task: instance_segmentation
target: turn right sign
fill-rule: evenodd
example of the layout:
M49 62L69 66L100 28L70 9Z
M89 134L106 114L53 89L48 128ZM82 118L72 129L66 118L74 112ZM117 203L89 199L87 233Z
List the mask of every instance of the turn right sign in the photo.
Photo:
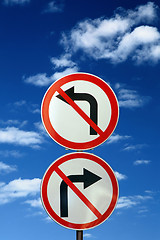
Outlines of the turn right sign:
M41 198L44 207L51 218L64 227L79 230L93 228L105 221L112 213L116 205L118 198L118 183L114 173L110 166L102 159L92 154L86 153L71 153L61 157L50 165L43 178L41 188Z

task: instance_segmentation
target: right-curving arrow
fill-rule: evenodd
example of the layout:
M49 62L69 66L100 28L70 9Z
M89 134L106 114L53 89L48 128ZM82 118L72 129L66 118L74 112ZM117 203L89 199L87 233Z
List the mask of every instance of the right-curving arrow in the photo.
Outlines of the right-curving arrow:
M91 172L84 168L83 169L83 175L74 175L66 176L73 182L82 182L84 185L84 189L90 186L98 181L102 179L102 178ZM60 216L63 217L68 217L68 186L65 182L64 179L61 183L60 188Z
M85 93L75 93L74 88L74 86L70 88L65 91L66 94L74 101L85 101L89 102L90 106L90 118L97 126L98 124L98 105L96 100L91 94ZM97 135L97 133L90 125L90 135ZM68 103L60 94L56 96L58 98L68 104Z

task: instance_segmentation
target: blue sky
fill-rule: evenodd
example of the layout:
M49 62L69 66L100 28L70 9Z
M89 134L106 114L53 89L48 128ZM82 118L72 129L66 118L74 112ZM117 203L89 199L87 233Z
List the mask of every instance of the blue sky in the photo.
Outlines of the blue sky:
M37 0L1 0L0 7L0 79L1 83L0 94L0 195L0 239L24 240L59 239L75 239L75 231L66 229L51 220L42 207L40 199L40 184L44 173L50 164L59 157L72 151L67 151L52 140L45 131L42 125L40 111L42 99L47 89L54 81L67 74L78 72L86 72L96 75L109 83L117 96L120 108L119 122L113 134L107 141L90 152L100 157L110 164L118 177L120 191L118 204L114 212L107 221L95 228L84 232L84 239L95 239L99 240L103 238L111 239L135 239L158 240L160 233L159 226L160 205L159 150L160 146L159 137L160 108L159 104L160 100L159 94L160 84L159 80L160 58L160 6L159 1L128 1L120 0L114 1L94 0L82 1L64 0L59 1Z

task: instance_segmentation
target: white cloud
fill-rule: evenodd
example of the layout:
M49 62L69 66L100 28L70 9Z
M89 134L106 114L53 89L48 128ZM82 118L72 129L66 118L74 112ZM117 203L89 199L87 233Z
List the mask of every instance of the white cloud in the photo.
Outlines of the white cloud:
M40 106L37 104L32 104L28 106L28 109L31 113L36 114L40 114L41 113Z
M47 77L47 74L45 73L40 73L35 75L34 75L24 79L24 82L35 85L36 86L41 86L39 87L43 86L46 86L52 83L54 81L50 78L52 77Z
M145 61L157 62L160 58L159 51L160 53L160 34L157 28L153 26L149 26L156 20L158 15L157 13L158 7L152 2L148 2L147 4L139 6L133 10L127 10L119 8L115 15L111 18L98 18L93 20L89 19L80 22L67 34L63 33L62 37L61 42L67 51L73 54L79 50L85 51L84 52L95 59L107 59L114 63L119 63L125 61L130 58L138 64L139 64Z
M149 160L136 160L134 163L134 165L147 165L151 163L151 161Z
M132 17L130 18L132 18L138 22L142 21L151 23L150 22L157 18L157 12L158 6L157 6L152 2L148 2L147 4L143 5L140 6L136 8L136 11L131 11L129 15Z
M78 71L78 67L76 66L74 67L69 67L62 71L58 71L54 73L54 74L49 77L48 78L46 73L42 73L32 76L29 77L24 79L25 82L33 85L41 87L50 85L51 84L55 81L62 77L64 77L66 75L77 72Z
M31 207L39 208L43 208L42 207L41 199L39 197L38 199L34 199L25 201L25 203L29 204Z
M141 26L136 28L131 32L125 34L119 43L118 47L117 48L113 53L112 51L112 60L117 63L118 62L122 62L124 61L130 56L138 63L149 60L151 56L147 54L150 52L152 48L160 46L159 43L160 38L160 34L157 29L158 28L147 26Z
M115 174L118 180L121 181L119 180L123 180L127 179L127 176L116 171L115 170Z
M23 5L30 2L30 0L5 0L3 1L5 5L12 5L10 6L15 5Z
M112 19L108 20L108 19L99 18L94 20L93 21L89 19L85 21L78 24L77 28L73 29L71 33L71 43L73 43L74 50L83 49L88 52L94 49L97 50L97 55L96 55L98 58L98 50L100 54L105 48L105 43L109 48L110 46L111 48L109 40L107 44L106 40L109 39L116 37L119 34L123 33L127 30L129 26L127 21L123 19L118 18L116 19Z
M128 89L123 86L122 85L117 83L115 86L116 90L117 90L118 102L120 107L129 108L134 108L141 107L148 103L150 99L150 97L146 96L140 96L136 90L134 90Z
M3 156L3 158L6 157L4 158L11 157L18 158L23 156L23 153L22 155L19 151L13 150L1 150L0 152L0 156Z
M93 235L89 233L84 233L83 236L85 238L93 238Z
M11 120L3 121L5 120L0 120L0 124L3 125L18 125L21 123L17 120Z
M148 209L144 208L145 209L141 209L137 212L140 214L144 214L148 212Z
M26 120L21 122L22 121L16 120L8 119L10 120L3 121L5 120L0 120L0 124L2 125L9 126L17 126L22 127L26 125L27 123L27 121Z
M139 150L143 148L144 147L146 147L146 144L138 144L134 145L129 145L124 148L123 151L128 151Z
M35 148L39 146L43 141L43 140L42 136L38 133L33 131L28 131L20 130L19 128L13 127L8 127L1 129L0 130L0 143L5 143L18 145L25 146L35 147Z
M130 136L124 135L124 136L117 134L112 134L109 138L106 143L111 144L112 143L116 143L120 141L125 140L129 138L130 138Z
M63 3L57 3L56 1L52 1L50 2L49 2L47 6L44 10L43 13L51 13L62 12L64 7Z
M48 223L52 223L53 221L48 215L47 218L46 216L44 220Z
M117 204L116 208L118 209L123 208L129 208L134 206L138 204L137 203L135 199L131 197L120 197Z
M44 127L42 123L43 122L35 122L34 124L36 128L37 128L40 133L41 134L47 136L49 136Z
M66 75L74 73L78 71L78 67L76 66L72 68L69 67L64 70L65 71L53 73L55 74L52 76L54 80L54 81L59 79L60 78L64 77Z
M149 60L154 64L156 64L160 59L160 45L152 45L149 47L145 47L144 45L143 51L138 49L137 50L135 56L133 56L133 59L136 60L137 64L140 64L144 62L148 62Z
M25 100L20 100L16 102L14 102L14 105L17 107L25 106L27 104Z
M50 85L51 84L55 81L69 74L75 73L78 72L79 69L76 62L74 62L71 58L71 54L67 53L57 57L52 57L50 60L53 65L55 70L57 70L51 76L47 76L47 73L39 73L35 75L28 77L23 76L23 78L24 82L30 84L41 87Z
M0 173L9 173L17 170L16 166L11 166L6 164L2 162L0 162Z
M145 193L153 195L151 194L154 194L154 192L150 190L146 190Z
M76 65L76 63L71 60L71 55L69 54L65 54L59 57L60 58L52 57L51 60L52 64L56 67L54 68L60 68L69 67L69 68L77 66Z
M32 103L28 102L27 102L24 100L20 100L13 103L11 103L8 105L12 107L12 111L18 110L22 108L22 106L24 110L24 107L28 111L34 114L39 113L40 113L40 106L37 104ZM25 77L22 78L25 79ZM11 121L13 120L8 120Z
M40 187L41 179L37 178L31 179L23 179L19 178L12 181L7 184L5 183L1 183L0 186L0 204L4 204L12 201L19 198L22 198L30 196L34 196L38 193L40 192Z
M134 195L136 196L121 197L119 198L116 208L119 209L126 208L130 208L142 203L145 201L152 199L152 197L150 196Z
M30 111L34 114L40 114L41 112L40 108L36 108L34 109L30 109Z

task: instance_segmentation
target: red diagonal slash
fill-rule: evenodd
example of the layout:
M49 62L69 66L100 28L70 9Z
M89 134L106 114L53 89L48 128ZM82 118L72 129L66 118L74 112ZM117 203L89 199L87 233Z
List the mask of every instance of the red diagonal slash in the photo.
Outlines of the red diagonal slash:
M95 215L97 218L101 218L102 216L102 215L94 206L83 194L72 182L58 167L55 170L56 172L65 182L73 191L83 202Z
M103 135L103 131L90 119L87 115L73 100L60 88L56 90L58 91L57 92L67 101L80 116L95 130L99 135Z

